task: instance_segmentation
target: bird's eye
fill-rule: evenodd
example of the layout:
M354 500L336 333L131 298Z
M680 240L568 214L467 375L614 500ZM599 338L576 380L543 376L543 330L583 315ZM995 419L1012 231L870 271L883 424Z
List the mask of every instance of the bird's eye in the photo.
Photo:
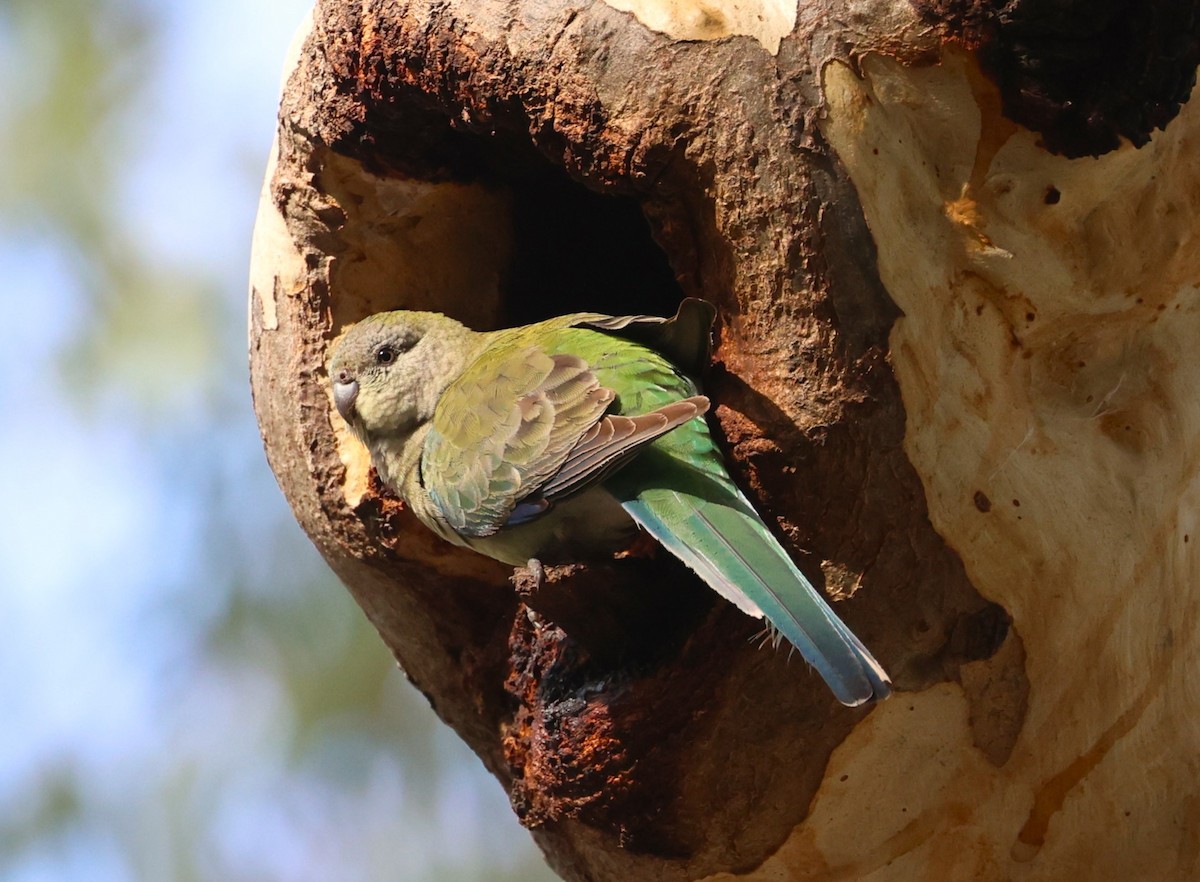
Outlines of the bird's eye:
M394 362L397 356L397 350L393 347L389 345L383 345L378 348L375 353L375 359L378 364L383 365L389 365Z

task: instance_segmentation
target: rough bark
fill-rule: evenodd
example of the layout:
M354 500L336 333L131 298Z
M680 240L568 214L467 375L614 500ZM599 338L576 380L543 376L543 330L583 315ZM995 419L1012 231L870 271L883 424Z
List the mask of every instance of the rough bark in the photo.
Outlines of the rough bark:
M415 683L500 780L554 868L568 879L1059 879L1191 878L1200 852L1200 718L1196 715L1198 474L1200 415L1192 341L1199 339L1200 112L1188 102L1200 46L1196 2L1107 3L1074 20L1051 2L732 2L371 1L318 3L290 58L256 236L251 298L251 378L269 459L299 519ZM434 308L485 328L576 310L670 314L683 294L707 298L721 309L718 344L707 387L718 405L712 418L734 471L800 562L893 675L899 695L872 710L844 710L802 664L756 643L757 624L713 596L673 561L647 553L555 571L540 597L516 592L504 567L434 540L378 484L332 407L323 366L331 340L349 323L381 308Z

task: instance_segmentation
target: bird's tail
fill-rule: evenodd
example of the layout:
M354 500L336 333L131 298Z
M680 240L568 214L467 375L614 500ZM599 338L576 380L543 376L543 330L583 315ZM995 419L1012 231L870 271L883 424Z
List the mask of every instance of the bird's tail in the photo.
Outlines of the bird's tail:
M765 618L797 648L810 665L816 669L842 704L855 706L890 695L890 680L880 664L841 620L793 562L738 490L732 488L711 498L668 487L647 488L621 502L630 515L661 544L690 567L715 590L750 615Z

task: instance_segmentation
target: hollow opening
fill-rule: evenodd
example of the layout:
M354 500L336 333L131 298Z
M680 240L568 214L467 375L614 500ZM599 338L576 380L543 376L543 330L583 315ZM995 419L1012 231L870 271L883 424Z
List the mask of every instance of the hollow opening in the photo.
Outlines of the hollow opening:
M397 193L366 218L376 234L363 250L368 256L379 249L412 253L402 261L384 256L399 271L383 274L391 280L388 305L371 304L376 309L403 307L444 311L466 321L495 326L522 324L574 311L672 316L684 295L676 275L696 268L673 265L655 239L633 183L611 183L602 191L581 184L530 142L525 120L512 120L484 133L455 126L420 96L404 94L404 99L371 109L364 127L334 149L353 158L382 186L399 181Z
M630 314L673 315L684 295L665 252L656 243L638 200L632 196L599 194L570 179L564 171L545 162L525 166L508 184L512 201L512 256L502 296L506 320L516 325L575 311L596 311L617 315Z
M374 128L375 136L340 145L324 164L322 180L346 215L336 230L345 247L333 267L333 319L337 329L376 311L403 308L444 312L479 330L524 324L572 312L673 316L685 294L665 251L658 244L634 188L617 183L599 191L579 182L534 147L523 128L484 135L451 127L434 113L408 105L394 109L406 125ZM661 592L673 600L670 616L653 602L642 604L630 631L651 634L653 639L633 640L621 652L622 665L643 664L682 637L712 606L714 596L686 568L670 560L663 565L632 562L623 570L633 593L653 582L679 583L679 590ZM350 443L353 455L344 455L358 489L367 487L369 462L360 444Z

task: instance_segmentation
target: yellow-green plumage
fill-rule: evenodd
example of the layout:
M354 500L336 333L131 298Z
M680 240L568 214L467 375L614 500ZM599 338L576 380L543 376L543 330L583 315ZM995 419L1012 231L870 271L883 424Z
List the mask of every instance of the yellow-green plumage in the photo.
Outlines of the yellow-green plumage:
M688 300L674 320L577 314L519 328L480 334L436 314L400 312L375 315L351 329L337 347L330 366L338 407L370 450L380 476L406 499L419 519L447 539L518 566L533 558L552 563L616 549L638 523L725 597L750 615L765 616L825 678L841 702L853 705L888 695L887 675L800 572L729 477L701 414L709 407L691 376L706 358L712 307ZM395 358L381 365L380 352L393 348Z

